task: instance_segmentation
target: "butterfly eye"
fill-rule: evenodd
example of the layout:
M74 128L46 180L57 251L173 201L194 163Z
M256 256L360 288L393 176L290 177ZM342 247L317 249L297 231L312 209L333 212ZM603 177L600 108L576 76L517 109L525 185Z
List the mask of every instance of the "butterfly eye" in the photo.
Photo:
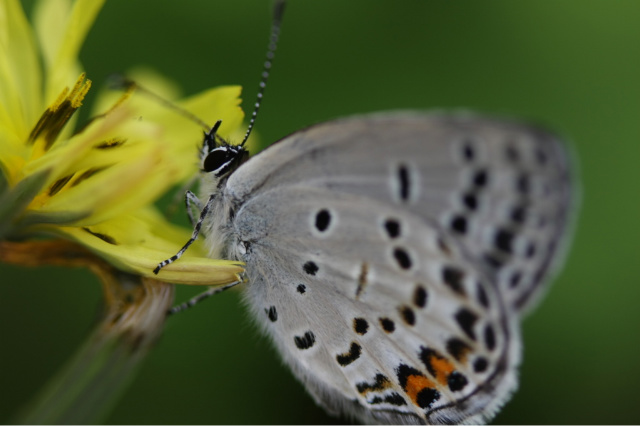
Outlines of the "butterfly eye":
M205 158L203 164L203 170L209 173L214 171L216 176L222 176L228 172L231 164L236 156L237 153L228 149L228 147L220 147L212 150Z
M250 153L242 147L225 145L211 150L206 156L203 162L203 172L212 173L217 177L221 177L229 174L242 164L248 157Z

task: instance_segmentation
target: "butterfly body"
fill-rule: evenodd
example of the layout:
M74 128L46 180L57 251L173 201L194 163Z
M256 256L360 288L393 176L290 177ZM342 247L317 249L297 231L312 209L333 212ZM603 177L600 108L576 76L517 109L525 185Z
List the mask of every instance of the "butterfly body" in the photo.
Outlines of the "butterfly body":
M419 423L475 423L488 421L516 388L521 346L520 321L523 310L535 299L552 268L565 233L572 201L569 163L563 146L552 134L524 125L465 114L383 113L328 122L297 132L243 163L234 160L231 170L218 163L223 173L204 172L201 197L209 197L210 210L203 227L211 253L246 262L246 300L256 320L271 338L286 362L319 404L332 413L349 415L365 422Z

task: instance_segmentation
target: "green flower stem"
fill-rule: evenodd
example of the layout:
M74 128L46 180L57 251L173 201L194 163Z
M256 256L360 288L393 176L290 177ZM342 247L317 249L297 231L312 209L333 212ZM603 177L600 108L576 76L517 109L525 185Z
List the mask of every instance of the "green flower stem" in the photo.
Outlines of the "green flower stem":
M138 365L144 355L142 351L135 353L116 337L101 336L98 331L90 337L73 358L47 385L29 406L27 412L17 418L15 423L28 424L102 424L119 397L129 384Z
M133 378L138 367L161 334L167 312L173 303L174 287L170 284L118 271L79 246L65 241L41 241L43 242L19 243L0 242L0 261L31 265L35 263L74 266L88 266L100 279L104 288L105 310L103 319L71 360L50 381L29 405L15 419L16 423L27 424L92 424L103 423L110 411Z

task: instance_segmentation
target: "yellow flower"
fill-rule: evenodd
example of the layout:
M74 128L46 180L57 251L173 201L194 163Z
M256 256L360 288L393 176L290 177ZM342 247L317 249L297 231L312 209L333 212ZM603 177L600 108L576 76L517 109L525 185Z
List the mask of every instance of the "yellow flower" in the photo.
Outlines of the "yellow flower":
M26 18L18 0L3 0L0 4L0 206L0 240L25 241L41 235L51 235L77 242L122 270L176 283L212 285L235 281L242 268L237 262L208 259L201 245L195 245L180 261L166 268L156 277L151 273L158 262L172 256L189 237L191 231L169 224L151 203L167 190L189 179L196 171L196 143L202 136L202 128L155 101L128 92L106 94L96 101L97 109L88 124L75 129L75 114L92 84L82 72L76 55L104 0L43 0L35 5L33 30ZM240 87L230 86L210 90L176 103L197 116L212 123L218 119L223 120L221 135L233 133L241 123L243 115L239 105ZM156 92L166 93L166 87L152 87ZM145 84L144 77L137 77Z

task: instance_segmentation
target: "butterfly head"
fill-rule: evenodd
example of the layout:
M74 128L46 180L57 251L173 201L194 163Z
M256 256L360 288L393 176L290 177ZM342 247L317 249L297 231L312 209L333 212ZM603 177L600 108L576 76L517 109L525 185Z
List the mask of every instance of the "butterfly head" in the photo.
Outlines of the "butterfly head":
M218 179L222 179L227 177L249 158L249 152L241 145L230 145L216 133L222 121L218 121L210 131L204 133L203 145L200 153L201 167L202 173L209 174Z

